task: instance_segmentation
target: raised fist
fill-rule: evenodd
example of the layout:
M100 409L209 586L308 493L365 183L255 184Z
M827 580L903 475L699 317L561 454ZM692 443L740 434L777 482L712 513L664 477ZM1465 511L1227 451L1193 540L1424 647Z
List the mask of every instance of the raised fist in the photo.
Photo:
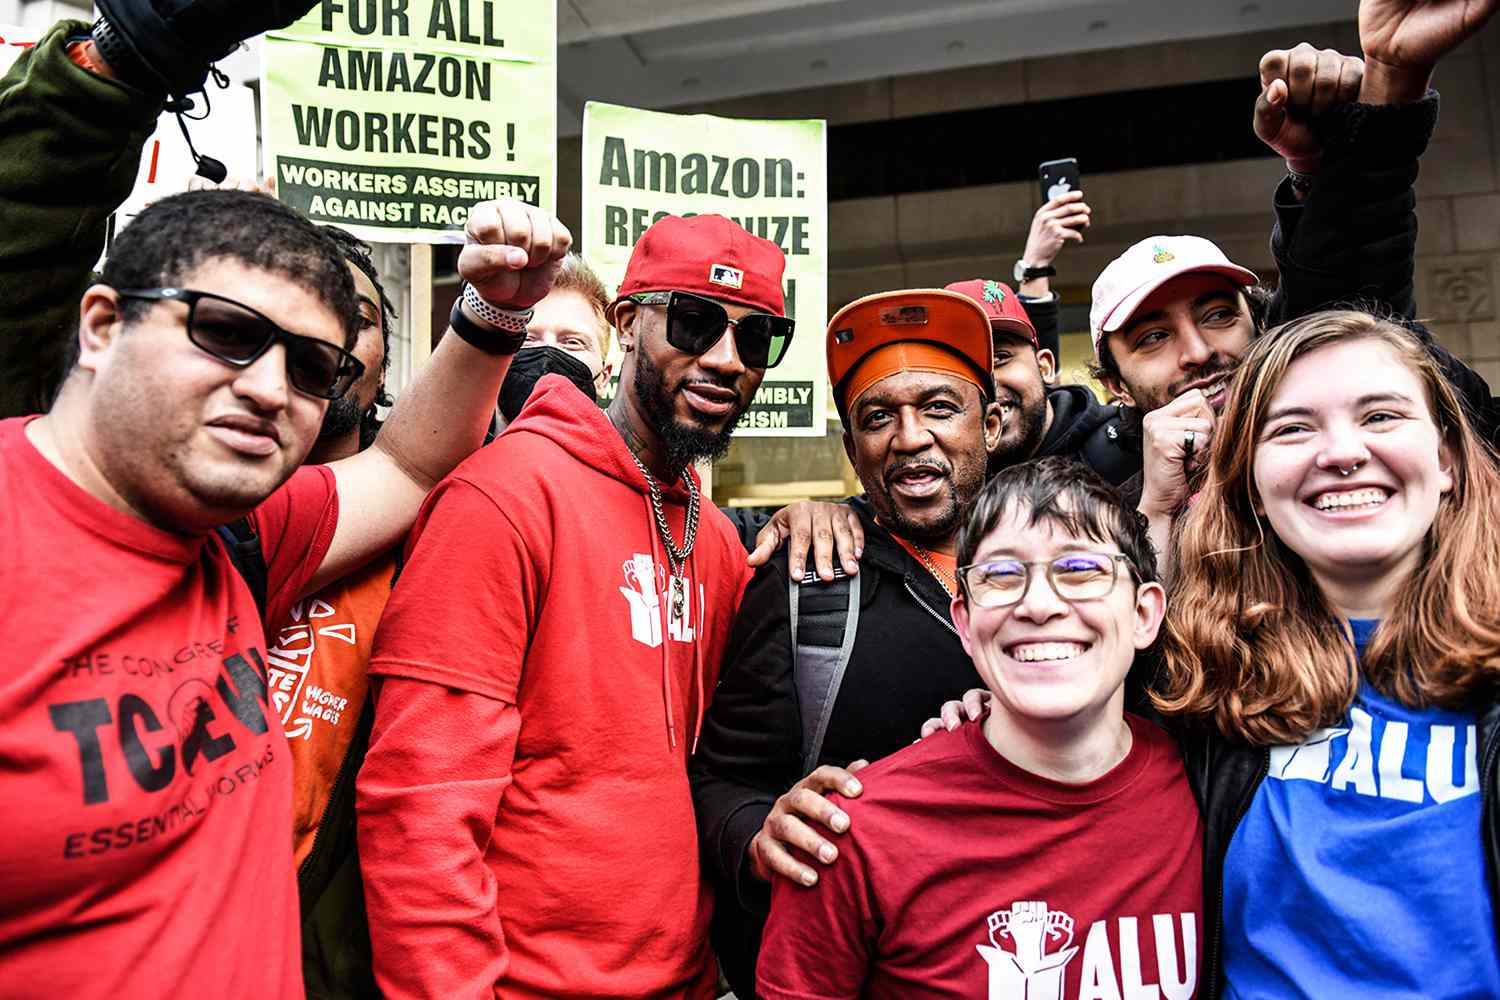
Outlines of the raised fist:
M522 310L529 308L548 294L573 240L570 231L560 220L543 210L512 199L500 199L474 205L464 229L467 241L458 258L458 273L485 301L499 308Z
M1311 125L1312 119L1335 106L1358 100L1364 69L1363 61L1356 57L1346 56L1332 49L1316 49L1308 43L1302 43L1289 50L1271 50L1261 57L1259 69L1262 91L1256 103L1253 122L1257 136L1286 161L1293 170L1304 173L1315 171L1322 153L1322 145Z
M1366 60L1387 66L1429 72L1438 60L1480 29L1500 5L1500 0L1361 0L1358 12L1360 41Z

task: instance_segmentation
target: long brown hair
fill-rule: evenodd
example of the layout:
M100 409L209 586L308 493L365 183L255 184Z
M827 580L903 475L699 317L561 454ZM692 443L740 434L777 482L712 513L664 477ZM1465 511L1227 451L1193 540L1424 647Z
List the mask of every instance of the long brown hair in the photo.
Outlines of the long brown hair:
M1500 687L1500 479L1495 456L1477 437L1447 380L1415 336L1397 325L1356 311L1317 313L1270 331L1250 346L1231 385L1203 490L1181 528L1163 640L1164 663L1153 698L1160 711L1212 721L1224 735L1259 745L1292 744L1342 718L1356 694L1360 671L1377 690L1410 706L1466 707ZM1319 348L1352 341L1369 341L1390 347L1423 384L1429 411L1452 457L1453 488L1444 495L1425 539L1422 561L1357 665L1345 631L1300 558L1279 539L1257 507L1252 463L1271 401L1292 363Z

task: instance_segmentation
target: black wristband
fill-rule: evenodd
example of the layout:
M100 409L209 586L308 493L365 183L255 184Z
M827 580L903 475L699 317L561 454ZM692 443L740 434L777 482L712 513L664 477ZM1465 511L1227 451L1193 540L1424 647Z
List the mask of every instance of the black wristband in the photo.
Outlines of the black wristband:
M525 344L526 332L511 333L480 325L469 318L462 310L462 295L455 302L450 313L450 327L461 339L472 346L493 356L512 356Z
M165 93L163 82L150 71L126 39L107 18L100 16L92 25L91 36L99 56L120 81L149 93Z

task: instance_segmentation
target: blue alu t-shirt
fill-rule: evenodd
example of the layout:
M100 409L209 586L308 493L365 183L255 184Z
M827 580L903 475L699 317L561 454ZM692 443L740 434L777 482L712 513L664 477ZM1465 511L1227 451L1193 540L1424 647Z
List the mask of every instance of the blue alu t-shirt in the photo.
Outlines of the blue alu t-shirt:
M1475 714L1434 708L1412 709L1389 699L1362 683L1344 723L1312 734L1302 745L1272 748L1270 770L1230 842L1225 864L1223 950L1229 997L1244 1000L1267 998L1500 998L1500 965L1482 841ZM1354 620L1351 624L1360 654L1379 622Z

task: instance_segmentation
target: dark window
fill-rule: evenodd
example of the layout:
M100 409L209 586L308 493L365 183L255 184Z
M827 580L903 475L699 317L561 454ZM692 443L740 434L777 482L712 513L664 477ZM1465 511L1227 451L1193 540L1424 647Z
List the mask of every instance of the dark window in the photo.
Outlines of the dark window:
M1076 157L1084 174L1116 171L1273 155L1251 130L1252 109L1259 92L1258 80L1251 78L1164 87L831 127L829 131L830 200L929 191L1036 179L1040 161Z

